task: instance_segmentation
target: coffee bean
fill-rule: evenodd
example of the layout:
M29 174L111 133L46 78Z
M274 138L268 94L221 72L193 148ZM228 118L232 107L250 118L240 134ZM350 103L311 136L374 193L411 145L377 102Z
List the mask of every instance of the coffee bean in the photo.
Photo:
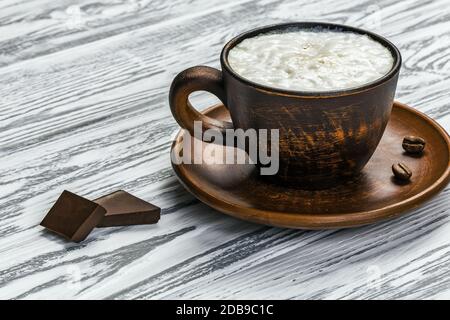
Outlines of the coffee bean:
M406 181L410 179L412 175L412 171L403 163L400 163L392 165L392 171L395 177L401 180Z
M421 153L424 149L426 143L424 139L420 137L414 136L405 136L403 140L402 146L404 150L408 153Z

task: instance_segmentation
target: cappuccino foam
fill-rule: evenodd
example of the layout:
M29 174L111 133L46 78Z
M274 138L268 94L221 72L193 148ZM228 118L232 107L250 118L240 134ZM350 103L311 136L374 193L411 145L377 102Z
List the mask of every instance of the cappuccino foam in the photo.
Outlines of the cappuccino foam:
M245 39L229 51L228 61L232 69L241 76L253 82L272 87L291 90L306 91L329 91L353 88L369 83L380 78L389 72L393 65L394 59L390 51L380 43L365 35L342 31L305 29L305 30L288 31L280 33L268 33Z

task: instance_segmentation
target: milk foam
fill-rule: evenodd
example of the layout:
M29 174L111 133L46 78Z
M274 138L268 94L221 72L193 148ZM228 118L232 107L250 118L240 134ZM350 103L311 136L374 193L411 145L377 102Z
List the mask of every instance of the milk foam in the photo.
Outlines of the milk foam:
M231 49L228 55L228 61L232 69L237 73L247 79L260 84L284 89L304 91L326 91L353 88L369 83L387 74L393 66L394 58L388 49L368 36L354 33L331 30L315 30L299 30L280 33L271 33L263 34L244 40Z

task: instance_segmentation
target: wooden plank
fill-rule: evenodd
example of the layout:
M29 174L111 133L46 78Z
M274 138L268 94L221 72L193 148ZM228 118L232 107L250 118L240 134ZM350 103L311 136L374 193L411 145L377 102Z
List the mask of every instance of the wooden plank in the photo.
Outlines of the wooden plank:
M1 21L11 24L11 29L2 29L0 39L12 38L9 48L2 39L0 46L11 58L0 70L0 184L1 206L0 245L0 298L233 298L426 298L449 297L449 228L449 188L431 202L407 216L393 221L351 230L309 232L278 229L245 223L218 213L200 203L184 191L173 176L168 155L170 136L178 129L168 110L167 91L174 74L189 66L206 64L218 67L218 56L225 41L241 31L264 24L292 20L324 20L368 27L388 37L401 49L404 61L397 97L437 118L446 129L450 130L448 87L450 83L449 62L450 12L443 1L379 1L377 10L370 9L369 1L350 2L345 0L311 2L267 0L232 3L224 7L200 1L190 3L198 11L184 7L171 15L168 5L160 3L163 14L159 15L148 10L102 21L95 30L59 34L53 26L40 24L44 13L27 10L45 2L20 3L2 2ZM68 244L36 226L63 188L93 199L120 187L164 208L162 218L158 225L96 230L85 244ZM18 44L29 37L38 45L21 54ZM203 95L194 100L205 107L212 99ZM46 12L58 10L49 2ZM36 20L36 29L25 30ZM47 50L49 43L55 44L54 50ZM18 30L5 36L5 30ZM66 0L61 7L71 4Z
M32 0L15 4L4 2L0 5L0 66L5 66L20 61L89 43L143 27L150 26L157 28L161 25L180 23L186 19L190 19L222 10L240 3L245 3L252 0L237 0L224 2L216 0L185 1L179 0L172 1L156 0L122 0L116 1L100 0L83 0L79 1L65 0L61 1L39 0Z

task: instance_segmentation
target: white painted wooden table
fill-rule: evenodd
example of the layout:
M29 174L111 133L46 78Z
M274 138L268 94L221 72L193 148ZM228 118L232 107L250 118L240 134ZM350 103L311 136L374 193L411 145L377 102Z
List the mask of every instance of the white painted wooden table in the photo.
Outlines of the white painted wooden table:
M183 69L200 63L218 67L221 47L231 37L250 28L272 23L296 20L317 20L343 23L370 29L387 37L400 48L404 59L396 99L413 106L433 117L449 132L450 128L450 7L447 0L368 1L332 0L313 1L243 0L235 1L207 0L184 1L142 0L80 0L1 0L0 6L0 298L111 298L115 299L130 298L295 298L450 298L450 187L427 204L400 219L356 229L332 231L300 231L272 228L243 222L219 213L202 204L185 191L175 178L169 163L170 137L179 129L168 109L167 95L171 79ZM96 229L83 244L69 244L37 225L64 188L91 198L119 189L124 189L164 208L158 225ZM211 102L211 96L195 96L202 109Z

